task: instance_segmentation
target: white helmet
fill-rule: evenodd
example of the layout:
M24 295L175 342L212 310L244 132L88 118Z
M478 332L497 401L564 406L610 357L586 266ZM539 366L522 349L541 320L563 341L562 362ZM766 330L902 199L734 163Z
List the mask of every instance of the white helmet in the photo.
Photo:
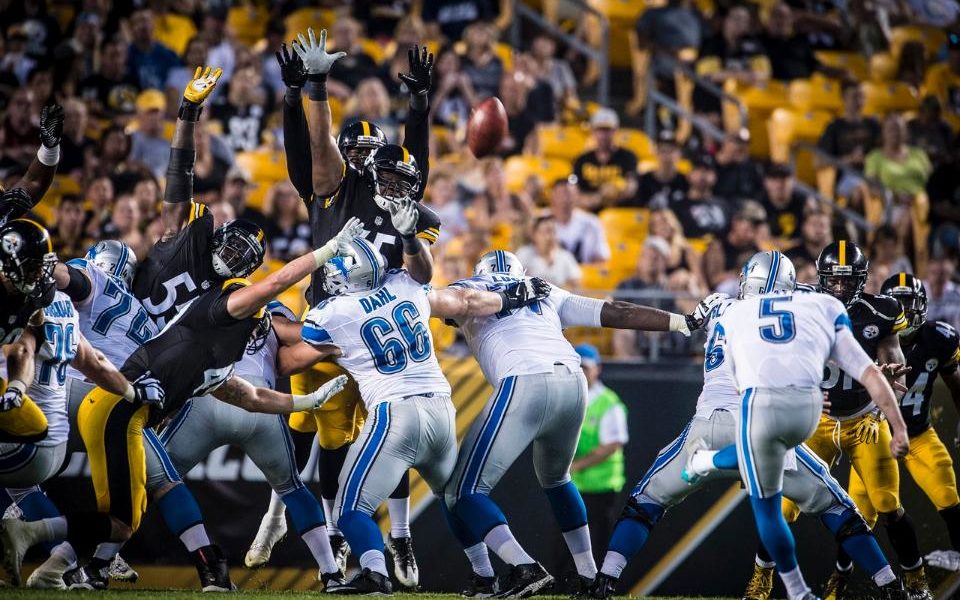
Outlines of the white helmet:
M333 296L364 293L382 286L387 267L386 260L381 253L366 240L361 238L356 238L350 243L352 254L336 256L325 263L322 268L323 278L322 287L325 292Z
M525 269L516 255L511 252L502 250L496 250L487 253L480 257L475 266L474 275L495 274L503 274L518 277L525 277Z
M796 286L796 272L791 260L778 251L757 252L747 262L742 269L740 277L740 291L738 297L742 299L757 295L775 292L793 292Z
M132 286L137 266L137 258L129 246L119 240L103 240L90 247L84 257L87 262L92 264L124 283L128 289Z

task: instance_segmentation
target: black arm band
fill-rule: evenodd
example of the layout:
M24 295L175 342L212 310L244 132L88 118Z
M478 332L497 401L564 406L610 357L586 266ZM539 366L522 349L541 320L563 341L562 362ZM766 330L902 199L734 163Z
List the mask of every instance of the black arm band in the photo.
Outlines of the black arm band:
M85 300L90 296L92 289L91 281L79 270L68 264L66 266L69 277L68 285L61 291L68 295L73 302L81 302Z
M193 194L193 172L196 156L196 151L171 146L170 158L166 175L166 185L164 193L164 201L170 203L182 203L191 201Z
M312 75L308 75L306 86L309 99L313 101L326 101L328 97L326 86L327 76L326 74L316 74Z
M410 99L410 107L414 110L424 112L429 109L429 100L428 95L425 91L421 93L411 94Z
M185 121L196 122L199 120L202 110L202 105L194 103L184 99L181 103L178 114L178 118Z
M290 106L294 106L301 101L302 92L302 88L298 87L287 87L284 97L285 102Z
M411 235L402 235L401 238L405 255L412 255L418 254L423 248L422 244L419 241L415 234Z

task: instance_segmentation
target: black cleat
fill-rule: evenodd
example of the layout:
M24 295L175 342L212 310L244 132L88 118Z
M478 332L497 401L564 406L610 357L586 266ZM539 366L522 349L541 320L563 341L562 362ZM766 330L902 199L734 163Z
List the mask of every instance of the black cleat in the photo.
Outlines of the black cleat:
M614 596L618 578L599 572L592 582L587 593L587 597L601 600L605 600Z
M848 585L853 569L842 571L835 568L824 588L823 595L823 600L842 600L845 591Z
M69 590L88 590L101 591L108 589L109 579L107 568L99 569L93 569L81 566L66 571L63 576L63 580Z
M594 579L588 578L578 574L577 579L576 589L570 596L571 599L576 600L590 598L590 590L593 583Z
M325 592L331 593L333 589L343 585L347 582L341 570L336 572L326 573L320 573L320 580L323 584Z
M909 593L904 589L901 582L898 580L880 588L880 600L911 600Z
M402 587L409 590L414 590L418 587L419 579L418 565L413 551L412 538L408 537L394 538L389 535L385 542L386 552L391 556L394 567L394 576Z
M364 568L356 575L346 583L328 588L327 592L331 594L356 595L392 595L393 592L392 585L388 576L372 571L368 568Z
M540 563L532 563L512 566L505 580L501 585L501 591L494 597L501 598L525 598L531 596L551 587L554 582L554 577L547 572Z
M202 547L195 551L196 565L201 586L203 592L231 592L237 589L230 579L228 565L221 549L216 544Z
M461 592L461 596L469 598L490 598L495 596L499 591L498 580L496 576L487 577L472 573L470 582L466 588Z
M331 535L329 538L331 548L335 561L342 572L346 574L347 568L347 561L350 554L350 549L348 544L342 535Z

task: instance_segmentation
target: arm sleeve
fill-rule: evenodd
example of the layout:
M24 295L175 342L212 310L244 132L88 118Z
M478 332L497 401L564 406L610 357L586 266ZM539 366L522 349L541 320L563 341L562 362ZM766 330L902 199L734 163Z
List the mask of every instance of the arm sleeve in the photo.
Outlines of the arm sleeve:
M599 428L599 442L604 445L615 443L626 444L629 440L629 436L626 413L623 406L618 404L613 406L604 415L601 420Z
M69 261L65 264L69 277L69 282L66 288L60 290L69 296L74 303L82 304L89 300L92 290L92 284L89 278L84 274L83 270L86 266L86 261L79 259Z
M166 175L166 184L163 198L164 202L177 204L189 202L193 199L194 168L196 157L196 151L191 148L185 148L171 147L169 160Z
M849 374L859 381L859 378L873 362L856 340L849 326L849 318L843 315L837 319L846 319L846 323L842 325L837 325L837 330L831 357L843 371Z
M432 245L438 241L440 233L441 223L437 214L420 203L417 207L420 214L417 225L417 237L425 240Z
M308 201L313 197L312 169L312 158L307 120L302 103L298 102L292 106L284 100L283 105L283 118L284 148L286 157L288 176L303 200Z
M429 174L429 110L423 111L410 109L407 115L404 128L404 145L416 160L421 172L421 184L418 199L422 198Z
M601 327L601 312L606 301L572 294L558 288L551 291L550 300L557 302L557 310L560 317L561 324L564 328L574 326Z

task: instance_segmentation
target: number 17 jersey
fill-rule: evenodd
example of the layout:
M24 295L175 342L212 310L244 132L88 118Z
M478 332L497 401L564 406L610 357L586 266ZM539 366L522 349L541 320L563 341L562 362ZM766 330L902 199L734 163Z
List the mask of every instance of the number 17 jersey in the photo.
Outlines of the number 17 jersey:
M308 312L302 330L302 339L315 346L333 345L343 353L336 361L357 381L362 399L368 410L383 402L400 400L405 397L434 393L449 395L451 391L433 351L433 340L429 329L430 307L428 296L429 286L418 283L404 270L390 270L382 286L366 294L335 296L322 301Z

